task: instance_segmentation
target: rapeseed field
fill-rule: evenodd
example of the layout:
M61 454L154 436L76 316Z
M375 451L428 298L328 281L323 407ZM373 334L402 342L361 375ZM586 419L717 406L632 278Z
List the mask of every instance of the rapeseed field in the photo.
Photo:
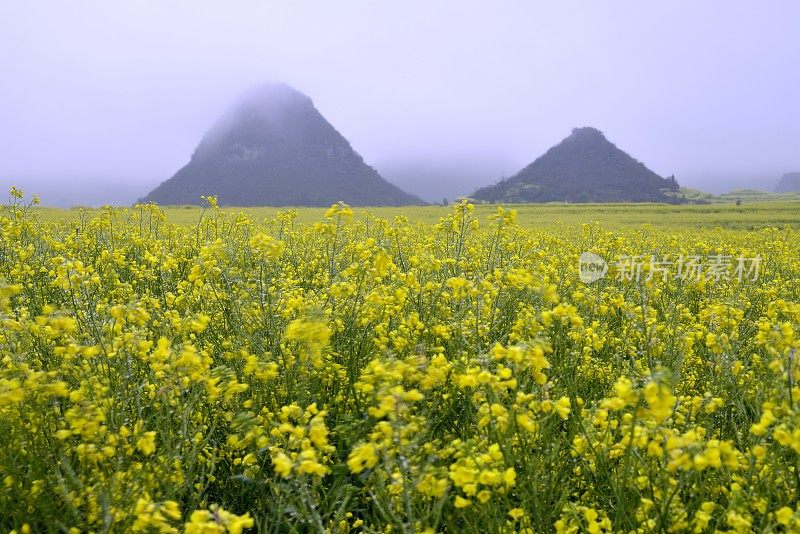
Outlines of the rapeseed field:
M307 221L294 209L264 218L217 208L213 196L188 224L172 224L156 205L104 209L71 217L45 217L16 188L0 219L0 529L19 532L560 532L779 532L800 530L800 237L796 225L762 223L753 228L639 224L620 227L594 222L553 225L519 224L516 210L495 207L483 218L465 201L444 209L436 222L411 221L405 216L355 215L341 203Z

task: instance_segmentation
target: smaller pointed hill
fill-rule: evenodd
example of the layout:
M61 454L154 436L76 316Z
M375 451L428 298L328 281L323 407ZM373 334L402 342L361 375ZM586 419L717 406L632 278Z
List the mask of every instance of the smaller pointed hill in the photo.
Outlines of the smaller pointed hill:
M795 192L800 192L800 172L792 172L784 174L774 190L778 193Z
M340 200L353 206L395 206L425 203L419 198L405 192L385 180L356 153L348 142L317 110L309 97L284 84L265 84L247 91L234 106L218 120L202 139L191 157L189 163L147 195L144 200L166 205L199 204L201 195L217 195L220 205L247 206L328 206Z
M574 128L572 134L515 175L490 186L480 189L473 194L473 198L489 202L519 203L532 202L647 202L678 203L683 201L677 197L679 187L674 178L663 178L607 140L601 131L591 127Z

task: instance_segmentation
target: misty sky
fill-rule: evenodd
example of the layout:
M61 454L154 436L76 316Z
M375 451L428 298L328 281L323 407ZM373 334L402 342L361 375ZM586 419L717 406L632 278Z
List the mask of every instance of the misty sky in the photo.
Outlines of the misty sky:
M451 199L514 173L579 126L597 126L612 141L661 175L675 174L680 184L718 192L741 187L772 189L782 173L800 169L800 1L617 1L391 2L143 1L117 2L2 0L0 7L0 188L17 184L52 205L131 203L186 164L200 137L243 90L264 81L284 81L310 96L319 110L384 177L429 200Z

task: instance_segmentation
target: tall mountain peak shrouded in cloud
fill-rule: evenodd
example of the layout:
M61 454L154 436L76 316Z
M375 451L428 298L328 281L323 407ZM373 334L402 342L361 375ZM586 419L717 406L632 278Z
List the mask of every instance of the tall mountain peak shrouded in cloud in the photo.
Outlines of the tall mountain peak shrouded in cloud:
M778 183L775 189L776 193L795 192L800 191L800 172L791 172L783 175L781 179Z
M600 130L591 127L573 128L572 134L513 176L498 183L478 190L472 196L477 199L492 202L653 202L678 203L678 199L666 193L676 193L679 188L674 178L665 179L655 173L607 140Z
M206 133L195 150L189 163L143 198L164 205L199 204L201 195L217 195L220 205L253 206L327 206L340 200L354 206L393 206L425 203L421 199L405 192L385 180L356 153L345 138L319 113L309 97L284 84L270 83L251 88Z

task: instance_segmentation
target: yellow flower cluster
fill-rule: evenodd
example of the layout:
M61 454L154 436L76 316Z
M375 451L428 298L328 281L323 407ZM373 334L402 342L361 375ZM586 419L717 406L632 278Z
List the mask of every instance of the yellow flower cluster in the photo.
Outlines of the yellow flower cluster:
M193 226L169 225L159 207L147 204L45 223L17 189L0 220L0 529L8 531L240 533L246 530L334 532L775 532L800 530L800 237L794 229L769 227L758 230L684 228L667 232L649 226L611 231L596 224L566 225L558 232L519 226L515 210L499 209L484 222L468 202L457 203L437 224L411 223L404 217L389 221L336 204L315 224L299 224L296 210L259 223L220 208L212 196ZM578 257L585 249L606 258L624 255L763 257L759 278L616 280L612 275L585 286L578 277Z

